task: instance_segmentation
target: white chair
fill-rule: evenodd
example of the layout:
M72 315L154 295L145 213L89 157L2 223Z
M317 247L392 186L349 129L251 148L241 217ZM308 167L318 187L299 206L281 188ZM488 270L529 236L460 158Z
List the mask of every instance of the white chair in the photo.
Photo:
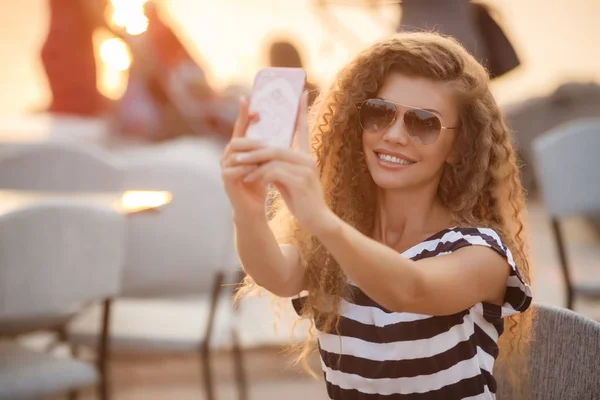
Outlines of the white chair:
M121 173L104 152L92 146L79 143L51 142L24 144L13 144L0 147L0 189L7 189L58 192L110 192L122 189L121 181L122 177Z
M589 298L600 299L600 284L591 284L583 282L573 282L566 253L559 220L564 217L576 215L591 215L600 212L600 158L597 154L600 150L600 119L585 119L568 123L552 130L535 140L533 144L535 167L541 187L545 205L550 215L552 224L553 234L557 244L561 268L566 285L567 308L572 309L575 295Z
M132 189L155 190L169 190L173 196L172 203L157 214L142 214L133 216L129 221L126 254L121 295L125 298L149 299L190 296L210 294L211 300L207 327L201 346L206 395L208 400L214 399L210 363L210 350L211 336L217 304L224 282L239 282L239 263L234 245L230 205L222 186L218 164L201 166L177 161L139 159L126 162L123 166L125 173L125 184ZM239 345L234 331L234 352L240 396L245 399L245 381Z
M42 319L62 313L66 309L76 311L91 302L102 301L119 293L124 254L124 244L125 231L124 216L112 210L100 207L61 201L49 201L44 203L16 210L0 216L0 328L13 325L15 321ZM0 399L37 398L59 392L67 392L83 386L99 383L100 399L107 399L106 359L98 358L99 375L93 366L71 359L58 359L49 354L27 350L19 346L16 341L11 339L0 345ZM103 348L106 344L106 331L102 331L98 354L104 354Z
M78 143L50 142L38 142L40 143L11 144L0 147L0 189L20 190L46 192L113 192L122 190L122 175L119 169L110 159L108 155L97 149ZM71 310L55 310L57 314L31 320L21 319L0 329L0 334L20 334L44 328L63 329L65 323L72 315Z
M88 144L62 141L41 142L8 144L0 147L0 189L5 189L47 192L115 192L123 189L123 174L108 154ZM43 329L56 330L61 340L67 341L66 325L75 313L73 309L55 309L53 314L47 314L42 317L16 319L0 327L0 335L15 335ZM102 310L103 314L102 321L108 320L109 302L105 302ZM108 354L104 353L97 355L106 367ZM101 331L105 329L103 321Z

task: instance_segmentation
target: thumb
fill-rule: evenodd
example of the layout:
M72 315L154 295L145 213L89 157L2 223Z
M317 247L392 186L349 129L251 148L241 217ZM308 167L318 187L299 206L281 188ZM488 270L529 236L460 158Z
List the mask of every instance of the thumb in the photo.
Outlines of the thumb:
M249 114L248 103L246 99L242 96L239 100L238 107L238 114L235 123L232 135L232 138L242 137L244 136L249 123Z

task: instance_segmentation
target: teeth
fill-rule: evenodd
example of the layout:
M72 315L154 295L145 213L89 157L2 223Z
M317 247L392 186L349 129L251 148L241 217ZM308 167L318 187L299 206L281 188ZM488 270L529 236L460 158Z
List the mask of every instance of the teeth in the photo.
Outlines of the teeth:
M411 161L399 158L391 155L378 153L378 157L382 160L388 162L401 165L409 165L413 163Z

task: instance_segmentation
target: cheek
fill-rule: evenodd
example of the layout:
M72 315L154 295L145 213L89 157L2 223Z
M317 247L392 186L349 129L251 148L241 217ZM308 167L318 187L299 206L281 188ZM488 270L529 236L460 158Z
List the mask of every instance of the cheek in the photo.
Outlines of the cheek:
M428 149L423 149L421 153L423 163L422 168L423 166L422 173L428 177L435 176L442 172L450 154L450 152L448 148L444 146L439 146L439 147Z
M430 148L424 148L423 151L430 163L439 166L444 164L450 157L452 152L454 141L451 137L446 140L441 140Z
M365 150L368 148L372 147L373 143L373 136L375 135L371 135L365 134L363 131L362 135L362 139L363 147Z
M368 159L373 148L377 145L378 141L376 137L375 136L377 135L371 135L362 133L362 145L365 156Z

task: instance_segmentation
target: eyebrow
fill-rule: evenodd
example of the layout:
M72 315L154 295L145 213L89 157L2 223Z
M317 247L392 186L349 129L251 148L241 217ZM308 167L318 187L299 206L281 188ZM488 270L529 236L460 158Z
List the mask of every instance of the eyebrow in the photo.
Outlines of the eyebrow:
M395 104L410 108L417 109L418 109L431 112L438 115L438 116L443 117L443 114L439 111L434 109L424 108L419 107L411 106L401 103L392 101L393 100L386 99L382 97L375 97L378 99L384 100L389 102Z

